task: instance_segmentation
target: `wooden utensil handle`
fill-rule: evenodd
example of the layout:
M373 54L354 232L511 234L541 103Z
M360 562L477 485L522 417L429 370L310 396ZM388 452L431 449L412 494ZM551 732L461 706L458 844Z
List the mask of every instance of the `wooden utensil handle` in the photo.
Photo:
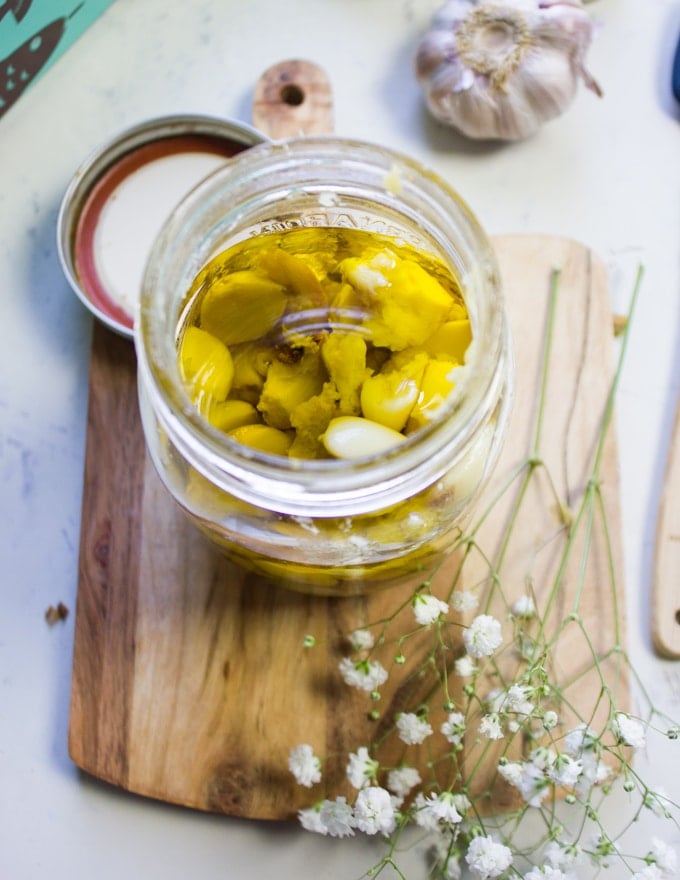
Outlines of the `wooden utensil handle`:
M254 127L274 139L304 135L327 134L333 131L333 106L331 85L323 69L309 61L293 59L280 62L266 70L259 79L255 89L252 114Z
M664 656L680 659L680 399L677 406L674 426L669 448L665 479L657 524L656 551L653 586L652 613L652 636L655 649Z

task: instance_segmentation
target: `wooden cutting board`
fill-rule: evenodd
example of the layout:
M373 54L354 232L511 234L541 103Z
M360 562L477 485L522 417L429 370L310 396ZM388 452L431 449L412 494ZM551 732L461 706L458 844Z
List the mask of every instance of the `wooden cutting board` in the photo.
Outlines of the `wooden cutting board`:
M403 679L390 678L379 705L380 721L369 721L370 700L340 683L336 666L347 650L343 635L368 621L384 618L409 597L403 590L389 590L365 599L312 598L261 581L224 559L188 524L162 487L145 452L137 408L135 359L131 343L96 325L92 353L69 741L71 759L86 772L138 794L195 808L252 818L283 819L327 793L321 785L309 791L296 785L286 769L289 748L308 741L319 754L340 756L324 768L329 790L341 792L347 752L370 742L396 712L419 700L424 681L409 675L425 644L409 643ZM605 268L585 245L556 237L504 236L495 239L514 338L517 369L514 411L502 458L479 507L480 511L531 449L545 340L551 269L562 267L541 448L560 500L575 511L584 492L612 373L612 323ZM609 520L609 549L602 528L595 527L582 582L578 558L566 569L548 615L548 628L557 627L576 606L599 656L615 644L615 601L624 609L616 438L609 432L599 479ZM559 509L547 480L539 474L526 498L501 574L511 599L530 588L544 607L565 540ZM598 704L601 682L590 668L589 648L576 624L563 633L552 674L565 684L568 699L587 717ZM492 555L505 532L515 488L495 508L478 535L480 545ZM514 801L509 791L493 782L493 756L489 753L487 778L478 783L490 799L487 808L502 809ZM626 676L612 661L603 665L604 675L623 708L629 692ZM462 586L473 587L484 580L485 570L475 563L465 570ZM435 588L444 590L457 570L457 556L439 574ZM380 754L385 761L399 761L402 747L391 737ZM413 627L409 610L392 625L393 636ZM300 646L306 633L314 633L319 645L307 652ZM609 553L619 577L615 590L610 590ZM506 606L492 606L509 634ZM468 742L472 761L478 746ZM409 755L424 764L425 754Z

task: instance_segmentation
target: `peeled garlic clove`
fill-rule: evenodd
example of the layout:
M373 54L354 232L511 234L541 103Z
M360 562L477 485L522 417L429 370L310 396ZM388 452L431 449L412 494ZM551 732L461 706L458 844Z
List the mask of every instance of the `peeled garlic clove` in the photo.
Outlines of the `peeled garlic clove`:
M386 426L362 417L342 416L331 420L325 432L320 439L329 453L336 458L347 459L369 456L385 452L405 441L405 437L398 432Z
M212 403L206 410L205 415L213 426L223 431L228 432L242 426L255 424L259 423L259 414L253 405L243 400L234 399Z
M592 21L579 0L475 0L449 0L433 17L431 27L419 45L415 63L416 75L424 91L427 106L436 118L473 139L517 140L533 134L544 122L561 114L573 101L579 80L583 80L587 87L599 94L599 87L584 69L585 55L592 37Z
M244 270L231 273L212 282L201 304L200 318L202 327L227 345L252 341L264 335L283 315L286 305L286 292L281 285L250 270Z
M283 431L265 424L249 424L235 428L227 433L231 438L242 444L266 453L284 456L288 454L292 441L292 437Z
M226 398L231 388L234 375L233 361L229 350L222 342L206 331L193 326L186 329L180 348L180 364L184 380L190 387L196 402L203 401L206 406L213 400L220 401Z
M419 396L419 388L417 382L397 374L378 374L369 378L363 383L360 394L361 410L365 417L370 420L386 426L397 432L402 431Z

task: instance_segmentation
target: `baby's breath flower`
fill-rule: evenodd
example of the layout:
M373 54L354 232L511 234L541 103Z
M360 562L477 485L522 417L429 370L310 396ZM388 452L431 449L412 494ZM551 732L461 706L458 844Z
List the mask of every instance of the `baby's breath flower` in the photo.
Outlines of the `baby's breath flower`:
M317 833L324 835L328 835L328 830L321 818L320 812L321 810L321 803L314 806L300 810L298 813L298 818L301 825L305 830Z
M412 601L413 612L417 623L423 626L427 626L433 623L448 612L449 608L447 603L430 594L416 593Z
M389 835L396 827L396 818L394 806L390 794L386 789L376 786L371 786L361 790L358 795L354 807L354 826L368 835L379 833Z
M346 801L345 797L340 796L333 800L323 800L320 810L320 819L329 836L341 838L352 836L354 835L353 826L353 819L352 808Z
M463 630L463 638L467 652L472 657L477 659L492 655L502 642L501 623L491 615L482 614L474 618L469 627Z
M646 741L645 729L640 721L623 712L618 712L615 716L611 723L612 730L619 741L626 745L636 749L644 748Z
M481 735L493 740L500 739L504 736L498 713L490 713L482 717L478 730Z
M400 713L396 720L396 724L399 732L399 738L405 743L409 745L421 744L433 731L431 725L424 719L414 713Z
M498 771L509 783L518 788L522 780L523 766L521 762L507 762L498 765Z
M508 847L486 836L477 836L470 842L465 859L472 873L481 880L489 880L500 876L512 865L512 852Z
M454 745L458 745L462 740L465 730L465 716L459 712L453 712L448 715L447 721L443 722L440 729L448 741Z
M666 843L658 838L652 837L652 848L651 855L655 863L662 872L662 873L671 878L677 877L678 867L678 857L676 851Z
M321 766L319 758L315 756L311 745L307 744L301 744L291 749L289 754L288 765L291 772L299 784L309 788L310 787L321 780Z
M420 808L419 812L423 826L428 828L445 826L450 827L456 825L462 821L462 816L457 812L454 796L451 792L445 791L438 793L434 793L424 798L420 803Z
M477 595L469 591L460 590L462 591L455 591L451 598L451 606L454 611L463 613L477 608L479 604L479 599Z
M387 779L387 787L394 795L401 799L405 798L416 785L420 784L422 780L420 774L416 768L404 765L389 772Z
M540 868L535 867L524 876L524 880L572 880L573 875L564 873L561 869L547 865Z
M339 668L340 672L345 683L351 686L370 692L374 691L388 679L388 673L378 661L370 661L364 660L355 662L349 658L344 658L340 661Z
M371 632L366 629L355 629L350 636L350 643L354 651L369 650L374 646L374 638Z
M456 660L454 664L454 669L456 674L461 677L470 677L474 675L477 669L472 658L466 654Z
M568 755L563 753L558 756L548 772L549 777L557 784L562 786L571 788L575 786L583 771L583 762Z
M436 832L440 830L438 820L430 808L426 796L421 792L419 792L413 802L413 820L415 824L427 831Z
M522 718L530 716L536 706L528 698L531 694L531 688L516 684L511 686L503 697L499 707L499 711L512 712Z
M526 619L532 619L536 614L536 607L533 598L528 595L523 595L514 602L511 607L511 613L514 617Z
M552 710L548 710L543 714L542 722L544 729L548 731L554 729L558 722L558 716L556 712Z
M580 756L583 752L594 750L597 742L597 735L587 724L583 723L568 732L564 739L563 747L565 752L573 756Z
M509 762L508 764L500 765L498 769L500 774L519 791L524 801L531 807L540 807L542 802L549 792L549 782L542 768L531 762Z
M529 758L532 764L538 767L542 770L546 770L551 767L552 767L556 760L557 755L553 749L543 746L539 746L530 752Z
M379 769L379 763L371 758L367 748L362 746L354 753L349 753L349 760L346 770L347 777L351 785L356 789L360 789L368 785L370 781L374 779Z

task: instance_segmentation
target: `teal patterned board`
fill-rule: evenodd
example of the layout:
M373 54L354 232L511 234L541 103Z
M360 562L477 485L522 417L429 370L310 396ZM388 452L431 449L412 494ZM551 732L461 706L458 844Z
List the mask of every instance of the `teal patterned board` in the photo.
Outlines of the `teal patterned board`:
M0 119L21 96L90 25L114 0L4 0L0 0Z

